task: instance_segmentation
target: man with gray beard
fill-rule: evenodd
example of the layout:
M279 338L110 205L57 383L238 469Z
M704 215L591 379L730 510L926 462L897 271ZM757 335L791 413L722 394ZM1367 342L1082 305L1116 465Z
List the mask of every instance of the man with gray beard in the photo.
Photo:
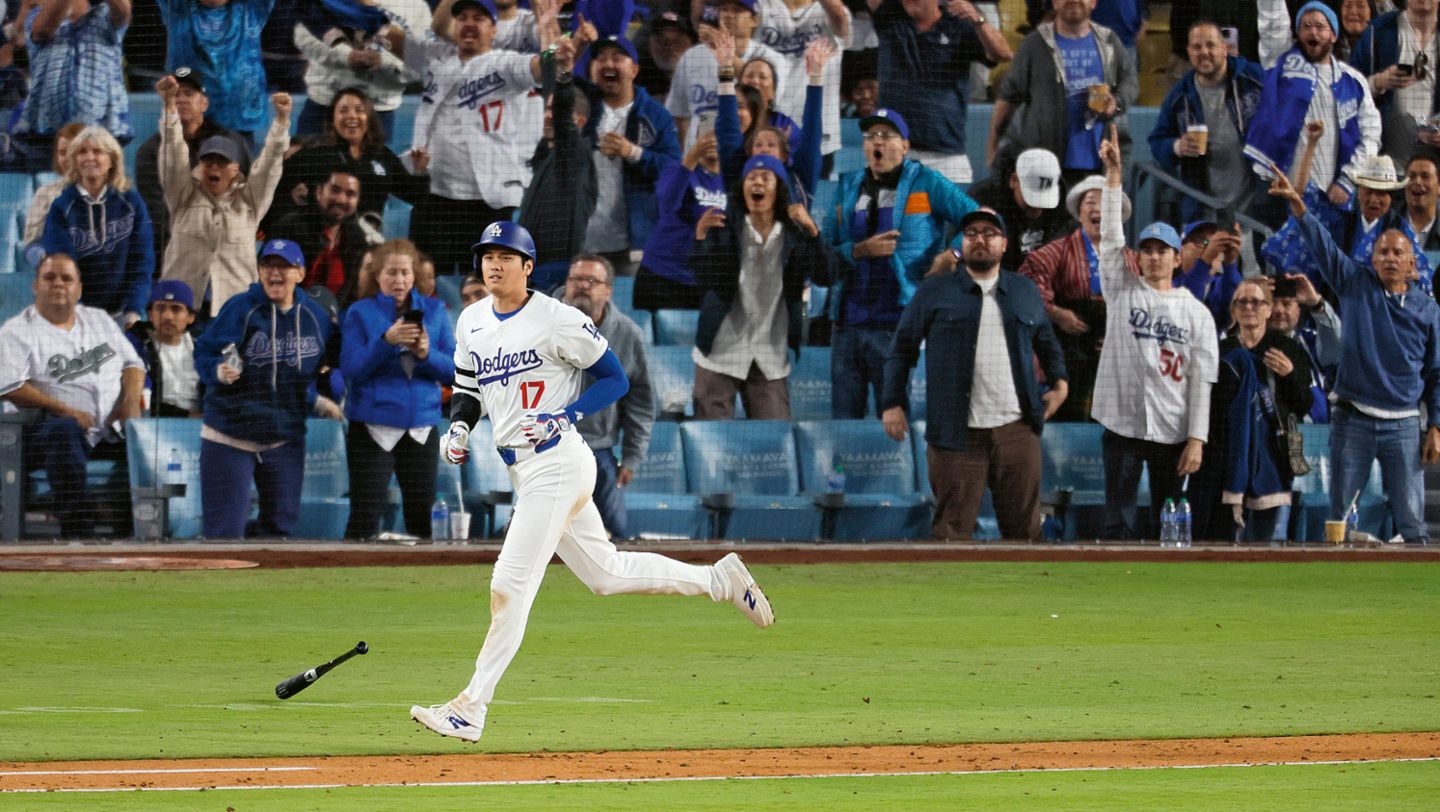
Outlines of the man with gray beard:
M586 416L577 426L581 435L596 455L597 474L593 498L606 528L613 538L628 539L627 516L622 489L629 484L647 452L655 416L654 402L642 334L638 325L611 302L615 272L611 263L599 254L581 253L573 259L560 297L562 301L589 316L618 358L630 382L629 391L614 404L595 414ZM618 466L614 452L623 427L624 442Z

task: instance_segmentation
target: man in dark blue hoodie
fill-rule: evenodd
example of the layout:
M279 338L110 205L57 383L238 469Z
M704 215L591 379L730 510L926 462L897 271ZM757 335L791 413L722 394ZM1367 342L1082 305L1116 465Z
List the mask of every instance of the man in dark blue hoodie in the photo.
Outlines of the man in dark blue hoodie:
M316 378L323 365L333 360L335 329L329 314L308 296L297 294L297 286L305 274L305 258L295 241L270 239L259 254L259 281L228 301L195 346L195 368L205 388L200 468L204 510L203 535L211 539L244 538L249 507L248 482L253 478L259 494L259 536L288 537L298 521L304 472L306 418L317 410Z

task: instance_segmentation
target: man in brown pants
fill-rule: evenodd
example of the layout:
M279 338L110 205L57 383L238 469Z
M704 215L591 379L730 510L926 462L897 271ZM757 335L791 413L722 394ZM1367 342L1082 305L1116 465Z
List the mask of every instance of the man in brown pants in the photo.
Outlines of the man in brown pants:
M928 398L926 437L930 480L937 504L932 533L936 539L971 539L986 486L991 489L1002 537L1034 540L1040 538L1039 491L1041 477L1040 430L1069 393L1062 352L1033 281L999 267L1008 243L1004 219L992 210L980 208L961 219L963 246L956 257L964 269L929 277L921 286L901 317L885 367L883 423L890 438L903 441L907 430L906 384L923 340L926 344ZM1045 376L1045 392L1036 380L1031 363L1038 356Z

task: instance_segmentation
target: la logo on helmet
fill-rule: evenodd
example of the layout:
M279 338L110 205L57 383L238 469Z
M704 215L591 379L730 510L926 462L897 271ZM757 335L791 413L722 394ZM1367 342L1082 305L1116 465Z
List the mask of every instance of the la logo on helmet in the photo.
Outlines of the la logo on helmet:
M493 223L487 230L486 237L495 237L500 236L501 231L501 227L499 223Z

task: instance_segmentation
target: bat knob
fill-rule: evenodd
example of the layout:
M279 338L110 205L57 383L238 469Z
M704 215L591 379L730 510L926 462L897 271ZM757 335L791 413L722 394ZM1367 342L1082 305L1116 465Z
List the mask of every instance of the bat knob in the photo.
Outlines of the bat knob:
M368 653L368 645L363 641L359 641L355 647L355 651L359 654L363 655Z

